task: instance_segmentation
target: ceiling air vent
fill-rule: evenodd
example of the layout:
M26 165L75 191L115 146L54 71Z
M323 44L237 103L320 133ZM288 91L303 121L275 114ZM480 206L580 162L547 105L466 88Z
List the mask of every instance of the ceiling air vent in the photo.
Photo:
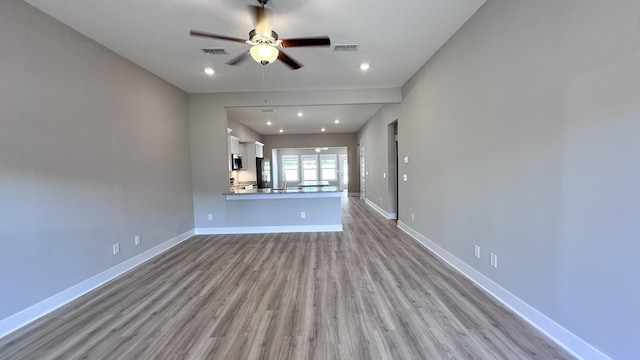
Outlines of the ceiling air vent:
M206 49L201 49L202 52L206 55L226 55L228 54L224 48L208 48Z
M357 51L359 46L358 44L339 44L334 46L334 51L339 52L346 52Z

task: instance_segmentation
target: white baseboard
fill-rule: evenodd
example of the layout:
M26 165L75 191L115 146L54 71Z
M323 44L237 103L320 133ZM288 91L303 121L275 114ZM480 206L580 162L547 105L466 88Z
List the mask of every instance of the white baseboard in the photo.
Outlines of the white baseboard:
M377 212L387 219L396 219L396 214L394 213L389 213L385 211L385 210L381 208L372 201L368 199L365 199L365 203L375 210Z
M342 232L343 230L342 224L335 225L311 225L289 226L261 226L239 227L228 227L206 228L196 228L195 234L200 235L238 234L270 233L310 232Z
M442 259L502 303L573 355L580 359L611 360L611 358L528 304L447 251L401 221L398 221L398 227L426 248Z
M134 268L193 236L195 230L190 230L150 249L69 288L0 321L0 338L5 336L70 302Z

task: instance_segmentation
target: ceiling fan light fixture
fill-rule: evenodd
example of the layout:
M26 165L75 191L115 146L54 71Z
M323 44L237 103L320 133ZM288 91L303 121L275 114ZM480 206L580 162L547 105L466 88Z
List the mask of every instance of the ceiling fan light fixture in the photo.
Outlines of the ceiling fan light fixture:
M266 65L273 62L278 58L279 52L275 47L269 45L259 44L260 45L255 45L251 47L250 52L252 58L257 62L263 64L261 65Z

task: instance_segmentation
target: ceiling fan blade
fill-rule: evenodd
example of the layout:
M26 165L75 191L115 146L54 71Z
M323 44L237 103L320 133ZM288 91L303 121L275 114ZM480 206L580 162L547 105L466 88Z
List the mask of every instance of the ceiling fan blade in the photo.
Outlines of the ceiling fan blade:
M329 36L322 36L318 37L303 38L289 39L282 39L282 47L291 47L314 46L330 46L331 42Z
M193 36L209 38L231 41L242 43L246 43L247 40L245 39L236 38L227 36L221 35L205 32L195 30L191 30L189 35Z
M279 51L278 58L281 61L291 68L292 70L296 70L302 67L303 65L299 63L287 55L282 51Z
M248 58L250 54L249 51L248 51L241 53L241 54L227 62L226 64L231 65L236 65Z

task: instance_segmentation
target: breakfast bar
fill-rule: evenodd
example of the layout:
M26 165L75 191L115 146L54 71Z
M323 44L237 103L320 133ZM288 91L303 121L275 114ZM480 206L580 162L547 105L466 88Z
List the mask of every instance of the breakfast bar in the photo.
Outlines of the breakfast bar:
M225 230L229 233L260 233L342 231L342 213L341 204L342 190L332 186L319 186L317 187L302 187L283 189L239 189L225 193L228 218L227 223L233 226Z

